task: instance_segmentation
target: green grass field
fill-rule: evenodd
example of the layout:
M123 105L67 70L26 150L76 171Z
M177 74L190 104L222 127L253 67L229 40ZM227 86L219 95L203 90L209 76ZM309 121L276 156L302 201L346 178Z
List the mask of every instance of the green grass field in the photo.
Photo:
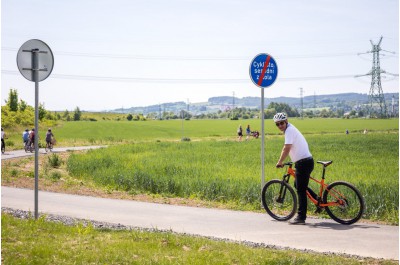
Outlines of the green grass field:
M52 128L59 146L72 146L98 144L112 144L147 141L177 141L184 137L188 137L192 140L207 139L234 139L236 136L236 129L241 124L244 128L248 123L253 130L261 131L261 120L241 120L237 121L225 120L192 120L186 121L176 120L160 121L156 120L142 121L120 121L100 120L96 122L85 121L71 122L63 122ZM362 132L366 127L370 133L385 132L394 132L398 133L399 123L398 119L377 120L355 119L292 119L291 122L304 134L344 134L347 128L351 134L357 134ZM22 133L25 128L19 127L6 132L9 139L6 140L7 147L11 149L22 149ZM267 135L277 135L279 132L271 120L265 120L265 131ZM42 142L44 142L47 127L40 126L39 134Z
M134 193L143 192L188 198L192 197L208 200L233 203L243 208L254 210L260 209L260 141L254 140L248 142L220 141L178 142L158 142L130 144L91 151L83 155L72 155L67 162L67 167L70 173L78 178L88 179L101 185ZM333 160L334 162L327 170L327 181L345 180L357 186L365 197L367 208L364 218L382 220L398 224L398 134L391 134L347 135L307 135L315 160ZM266 138L266 151L265 158L266 180L281 177L284 171L274 167L281 150L283 138L276 136ZM323 169L316 163L313 177L319 177Z

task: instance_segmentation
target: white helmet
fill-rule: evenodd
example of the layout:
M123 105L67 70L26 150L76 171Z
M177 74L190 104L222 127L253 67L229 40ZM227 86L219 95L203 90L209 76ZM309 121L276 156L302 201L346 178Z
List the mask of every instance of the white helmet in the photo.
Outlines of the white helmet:
M273 118L274 122L284 121L287 120L287 117L285 113L277 113Z

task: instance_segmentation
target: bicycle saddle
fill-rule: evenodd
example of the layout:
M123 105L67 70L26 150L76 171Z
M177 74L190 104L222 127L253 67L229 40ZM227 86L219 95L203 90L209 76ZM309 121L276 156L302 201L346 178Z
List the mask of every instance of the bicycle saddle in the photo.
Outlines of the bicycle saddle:
M325 166L323 167L326 167L333 163L333 161L318 161L316 162Z

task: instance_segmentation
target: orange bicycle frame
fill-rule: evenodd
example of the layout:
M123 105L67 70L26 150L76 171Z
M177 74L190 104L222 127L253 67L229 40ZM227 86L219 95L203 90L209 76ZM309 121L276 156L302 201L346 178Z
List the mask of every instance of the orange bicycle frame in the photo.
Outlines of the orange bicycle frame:
M332 191L331 194L338 201L334 202L330 202L324 203L313 198L307 190L306 192L307 196L313 204L322 207L338 206L343 204L343 199L340 198L345 198L343 195L334 189L332 189L327 191ZM319 187L319 192L318 194L319 198L322 198L322 194L325 189L326 191L328 186L329 185L325 184L324 174L325 176L325 167L324 169L323 176L320 182L319 180L318 180L310 176L310 179L319 184L320 188ZM287 172L289 176L290 174L295 180L295 171L292 167L290 164Z

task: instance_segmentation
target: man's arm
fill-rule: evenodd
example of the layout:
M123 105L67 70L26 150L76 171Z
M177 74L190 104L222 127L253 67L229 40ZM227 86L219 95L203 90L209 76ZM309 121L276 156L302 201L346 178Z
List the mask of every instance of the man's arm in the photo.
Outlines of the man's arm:
M283 162L289 154L290 150L291 150L292 144L285 144L283 147L280 157L276 165L276 167L283 167Z

